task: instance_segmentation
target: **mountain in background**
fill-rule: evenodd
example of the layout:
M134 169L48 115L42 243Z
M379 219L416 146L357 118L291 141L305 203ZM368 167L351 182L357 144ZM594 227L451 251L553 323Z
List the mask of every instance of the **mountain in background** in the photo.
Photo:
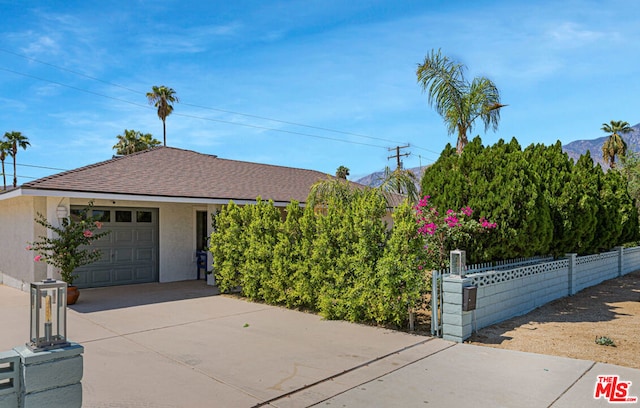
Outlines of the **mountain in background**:
M602 147L608 136L604 136L599 138L591 140L577 140L569 143L563 146L563 151L576 162L580 156L590 151L591 157L595 163L599 163L605 170L610 167L602 160ZM627 144L628 152L640 152L640 123L633 126L631 132L621 135ZM385 171L378 171L354 181L358 183L373 187L380 186ZM409 168L416 176L419 184L423 170L428 166ZM615 162L618 162L618 157Z
M609 167L602 158L602 147L608 136L604 136L599 138L591 140L579 140L571 142L563 146L563 151L567 153L569 157L574 159L575 163L580 156L588 151L591 153L591 157L595 163L599 163L604 169L608 169ZM621 135L627 145L628 152L640 152L640 123L632 126L633 131ZM616 157L616 163L620 160Z

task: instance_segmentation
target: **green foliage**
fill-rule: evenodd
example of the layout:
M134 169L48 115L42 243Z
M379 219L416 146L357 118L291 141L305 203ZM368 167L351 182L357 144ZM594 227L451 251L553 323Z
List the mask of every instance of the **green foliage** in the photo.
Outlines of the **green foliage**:
M251 299L317 311L326 318L399 324L408 319L408 306L416 303L426 288L423 272L418 268L419 252L423 252L421 240L411 240L406 247L399 241L390 252L386 250L390 233L383 219L387 210L386 200L382 191L375 189L351 189L342 184L331 184L336 187L335 194L324 194L315 206L308 206L303 210L295 201L287 206L284 221L272 203L258 200L256 204L239 207L232 202L217 215L215 232L211 236L210 244L215 262L216 281L224 293L241 286L243 294ZM408 206L398 218L404 239L396 235L395 241L415 237L416 223ZM396 268L387 272L377 264L386 255L386 265ZM410 264L401 268L392 265L401 265L405 260L397 256L407 256Z
M245 262L245 236L243 232L245 225L241 212L241 208L232 201L228 205L224 207L216 217L216 230L211 234L210 245L210 252L212 253L214 261L214 268L217 285L222 292L229 292L240 286L241 282L240 269Z
M102 251L88 248L92 242L108 234L111 231L95 232L102 228L102 223L90 216L92 203L80 213L78 220L73 217L63 218L60 226L55 226L48 221L44 215L38 213L35 221L54 233L54 237L40 236L39 240L29 243L27 249L39 253L34 257L35 262L43 261L59 269L62 280L71 286L77 277L73 272L78 268L84 265L90 264L100 259Z
M421 184L423 191L439 193L431 199L438 208L457 208L466 203L484 217L497 223L499 227L495 233L476 235L466 248L469 262L475 262L550 254L560 256L572 252L586 254L606 250L638 238L638 219L634 201L629 194L625 177L614 170L604 173L599 166L595 166L588 152L575 163L564 153L559 142L552 146L531 145L523 151L514 138L509 144L501 140L492 146L484 147L477 136L465 149L462 155L456 156L449 145L437 161L425 171ZM630 168L626 173L629 180L640 180Z
M122 135L117 135L118 142L112 147L118 155L126 155L145 150L161 145L162 143L156 139L149 133L145 134L139 131L125 129Z
M265 278L262 283L263 287L262 292L264 300L268 303L277 304L284 304L290 307L302 306L298 293L295 293L295 281L297 269L296 267L303 259L300 243L302 239L302 231L300 219L302 218L303 211L298 202L293 201L286 208L286 217L284 222L277 225L275 244L273 248L273 255L270 273Z
M599 345L609 346L614 347L616 347L615 343L611 338L604 336L596 336L595 343Z
M258 197L256 204L242 207L241 212L245 227L242 232L245 244L244 253L244 261L240 266L240 281L243 294L251 299L271 299L276 296L269 287L264 288L263 283L269 280L270 276L273 257L273 250L276 244L278 224L281 218L280 214L271 201L267 202L262 200Z
M399 326L407 322L409 308L416 307L422 298L423 294L430 290L430 281L427 275L427 269L423 267L425 263L423 247L424 241L416 234L416 221L413 210L409 202L405 201L402 205L395 209L393 216L394 225L382 255L376 267L375 283L376 289L372 294L369 313L372 319L379 323L390 322Z

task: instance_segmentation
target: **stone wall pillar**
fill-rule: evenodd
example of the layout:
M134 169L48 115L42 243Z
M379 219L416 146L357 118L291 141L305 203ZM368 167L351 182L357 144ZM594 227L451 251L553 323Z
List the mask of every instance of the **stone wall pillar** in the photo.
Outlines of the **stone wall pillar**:
M613 248L617 251L618 255L618 272L617 276L620 277L623 275L624 271L624 247L620 246Z
M20 357L20 407L29 408L47 407L52 408L82 408L82 388L81 381L83 374L83 346L72 342L69 346L48 351L34 352L24 345L13 349Z
M575 294L577 289L576 278L576 261L577 253L570 253L565 255L569 262L568 263L568 295L571 296Z
M470 279L457 276L448 276L443 278L443 311L442 315L443 335L443 339L458 342L462 342L466 339L471 336L473 329L472 319L473 315L473 311L465 312L462 311L463 296L463 287L467 286L471 283Z

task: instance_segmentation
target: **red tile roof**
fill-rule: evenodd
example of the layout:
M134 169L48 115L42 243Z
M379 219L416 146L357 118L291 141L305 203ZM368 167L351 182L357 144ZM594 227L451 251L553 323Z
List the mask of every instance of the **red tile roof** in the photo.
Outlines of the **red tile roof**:
M223 159L214 156L170 147L159 147L120 157L36 180L22 185L22 189L36 189L96 193L215 199L254 200L259 196L266 200L285 202L293 200L305 202L311 186L319 180L326 179L327 175L317 171Z

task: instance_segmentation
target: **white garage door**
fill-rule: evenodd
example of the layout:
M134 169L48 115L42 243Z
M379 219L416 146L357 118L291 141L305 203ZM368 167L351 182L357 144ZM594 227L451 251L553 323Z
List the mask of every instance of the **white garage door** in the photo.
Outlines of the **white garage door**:
M158 282L158 208L93 207L93 216L103 223L102 229L111 231L108 235L93 243L91 246L102 251L102 258L97 262L78 268L75 272L79 275L74 283L80 288L96 287L154 282ZM82 207L72 207L72 214L77 213Z

